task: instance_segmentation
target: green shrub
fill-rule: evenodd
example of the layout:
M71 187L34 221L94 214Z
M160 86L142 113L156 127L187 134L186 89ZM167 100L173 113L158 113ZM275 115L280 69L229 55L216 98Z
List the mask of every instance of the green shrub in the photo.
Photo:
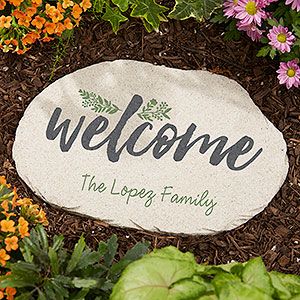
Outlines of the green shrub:
M63 248L63 236L55 236L50 244L46 234L42 226L39 225L30 231L30 236L24 238L20 246L24 258L15 263L7 263L7 267L11 271L10 275L0 277L0 288L17 288L18 293L15 300L28 300L32 299L47 300L59 300L68 299L72 300L89 299L97 300L104 299L108 299L114 284L115 284L124 268L133 261L139 258L147 252L148 248L148 244L144 243L137 243L133 248L129 250L121 260L114 262L118 247L117 238L114 234L107 242L100 242L97 252L88 248L83 237L81 237L71 253Z

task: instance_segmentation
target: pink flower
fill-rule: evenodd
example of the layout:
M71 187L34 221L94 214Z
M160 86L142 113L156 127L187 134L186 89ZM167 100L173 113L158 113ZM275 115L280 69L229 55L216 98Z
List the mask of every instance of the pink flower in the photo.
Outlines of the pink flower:
M251 41L260 41L261 38L264 31L264 30L259 29L256 25L252 23L248 25L245 25L240 22L238 22L237 26L240 31L245 31L248 36L253 40Z
M264 8L270 5L271 3L279 1L277 0L258 0L260 7Z
M285 4L287 5L292 3L292 9L296 10L298 13L300 10L300 0L286 0Z
M225 1L223 5L224 7L223 12L224 10L224 15L228 17L228 18L233 17L235 17L236 13L237 13L236 10L237 5L239 0L229 0Z
M237 14L236 13L236 18L241 20L242 25L249 25L252 23L258 24L260 27L262 20L266 18L266 13L262 8L261 4L262 5L260 0L239 0L236 8Z
M282 53L286 52L290 52L292 46L295 39L295 36L290 32L289 32L287 27L284 27L280 25L278 27L274 26L273 27L269 32L267 36L270 41L269 43L272 47L277 49L281 51Z
M281 62L280 65L279 69L276 71L279 75L277 77L279 80L280 84L286 84L286 86L289 90L292 86L299 87L300 83L300 68L298 64L296 59L295 59L285 63L287 62Z

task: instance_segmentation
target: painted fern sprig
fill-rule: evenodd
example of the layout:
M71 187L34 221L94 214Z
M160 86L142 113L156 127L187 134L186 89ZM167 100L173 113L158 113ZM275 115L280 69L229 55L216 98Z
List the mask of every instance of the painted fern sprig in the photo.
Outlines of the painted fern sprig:
M83 100L82 102L82 106L86 108L90 108L97 113L102 113L113 114L119 111L121 111L117 106L110 101L107 100L98 95L93 92L89 92L85 90L79 89L79 93Z
M158 103L157 99L152 99L143 107L141 111L138 115L142 120L151 121L152 123L155 119L158 120L163 121L163 119L170 119L169 115L167 114L171 111L172 107L171 109L168 104L165 102Z

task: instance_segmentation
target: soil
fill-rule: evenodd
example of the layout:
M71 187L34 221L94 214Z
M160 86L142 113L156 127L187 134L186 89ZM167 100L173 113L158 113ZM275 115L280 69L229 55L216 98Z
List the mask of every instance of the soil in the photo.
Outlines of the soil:
M168 245L174 245L184 251L194 252L198 261L213 264L226 263L232 261L245 261L252 257L262 256L269 270L276 270L288 273L300 274L300 90L294 89L289 90L279 85L276 76L278 62L267 59L256 58L257 46L244 36L239 42L225 41L222 35L224 31L223 26L206 23L200 24L192 20L182 22L170 21L162 25L160 32L147 33L139 20L132 20L121 26L119 33L115 35L108 24L97 21L90 16L85 16L81 28L77 29L73 38L65 50L61 52L62 60L57 59L55 43L35 45L32 50L22 56L0 53L0 175L5 175L10 183L17 186L20 194L32 198L45 208L50 224L47 229L50 235L62 233L66 236L66 246L71 247L83 232L90 247L95 247L100 240L105 240L114 233L118 235L120 247L118 252L121 256L133 244L144 239L151 242L152 247L162 247ZM282 188L264 211L243 225L233 230L210 236L193 236L171 235L140 230L114 227L100 221L81 217L45 204L33 194L17 175L12 158L12 146L17 125L30 101L50 83L66 74L95 63L116 59L133 59L180 69L206 69L212 72L224 75L237 81L248 91L256 104L267 117L283 134L287 144L290 167L288 176ZM244 199L246 204L252 199ZM54 72L53 78L49 79Z

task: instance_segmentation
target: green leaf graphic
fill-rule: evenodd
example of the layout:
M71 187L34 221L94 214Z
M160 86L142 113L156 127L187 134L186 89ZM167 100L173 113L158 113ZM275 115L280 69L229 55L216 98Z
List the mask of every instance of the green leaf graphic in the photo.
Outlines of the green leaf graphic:
M162 121L165 119L170 119L169 115L167 114L171 111L172 107L171 109L168 104L166 102L162 102L158 103L156 99L152 99L142 108L141 112L138 113L138 115L142 120L149 121L159 120Z
M89 92L85 90L79 89L79 93L83 100L81 105L85 108L90 108L97 113L104 113L113 114L121 110L114 104L112 102L105 99L98 95L97 95L93 92Z

